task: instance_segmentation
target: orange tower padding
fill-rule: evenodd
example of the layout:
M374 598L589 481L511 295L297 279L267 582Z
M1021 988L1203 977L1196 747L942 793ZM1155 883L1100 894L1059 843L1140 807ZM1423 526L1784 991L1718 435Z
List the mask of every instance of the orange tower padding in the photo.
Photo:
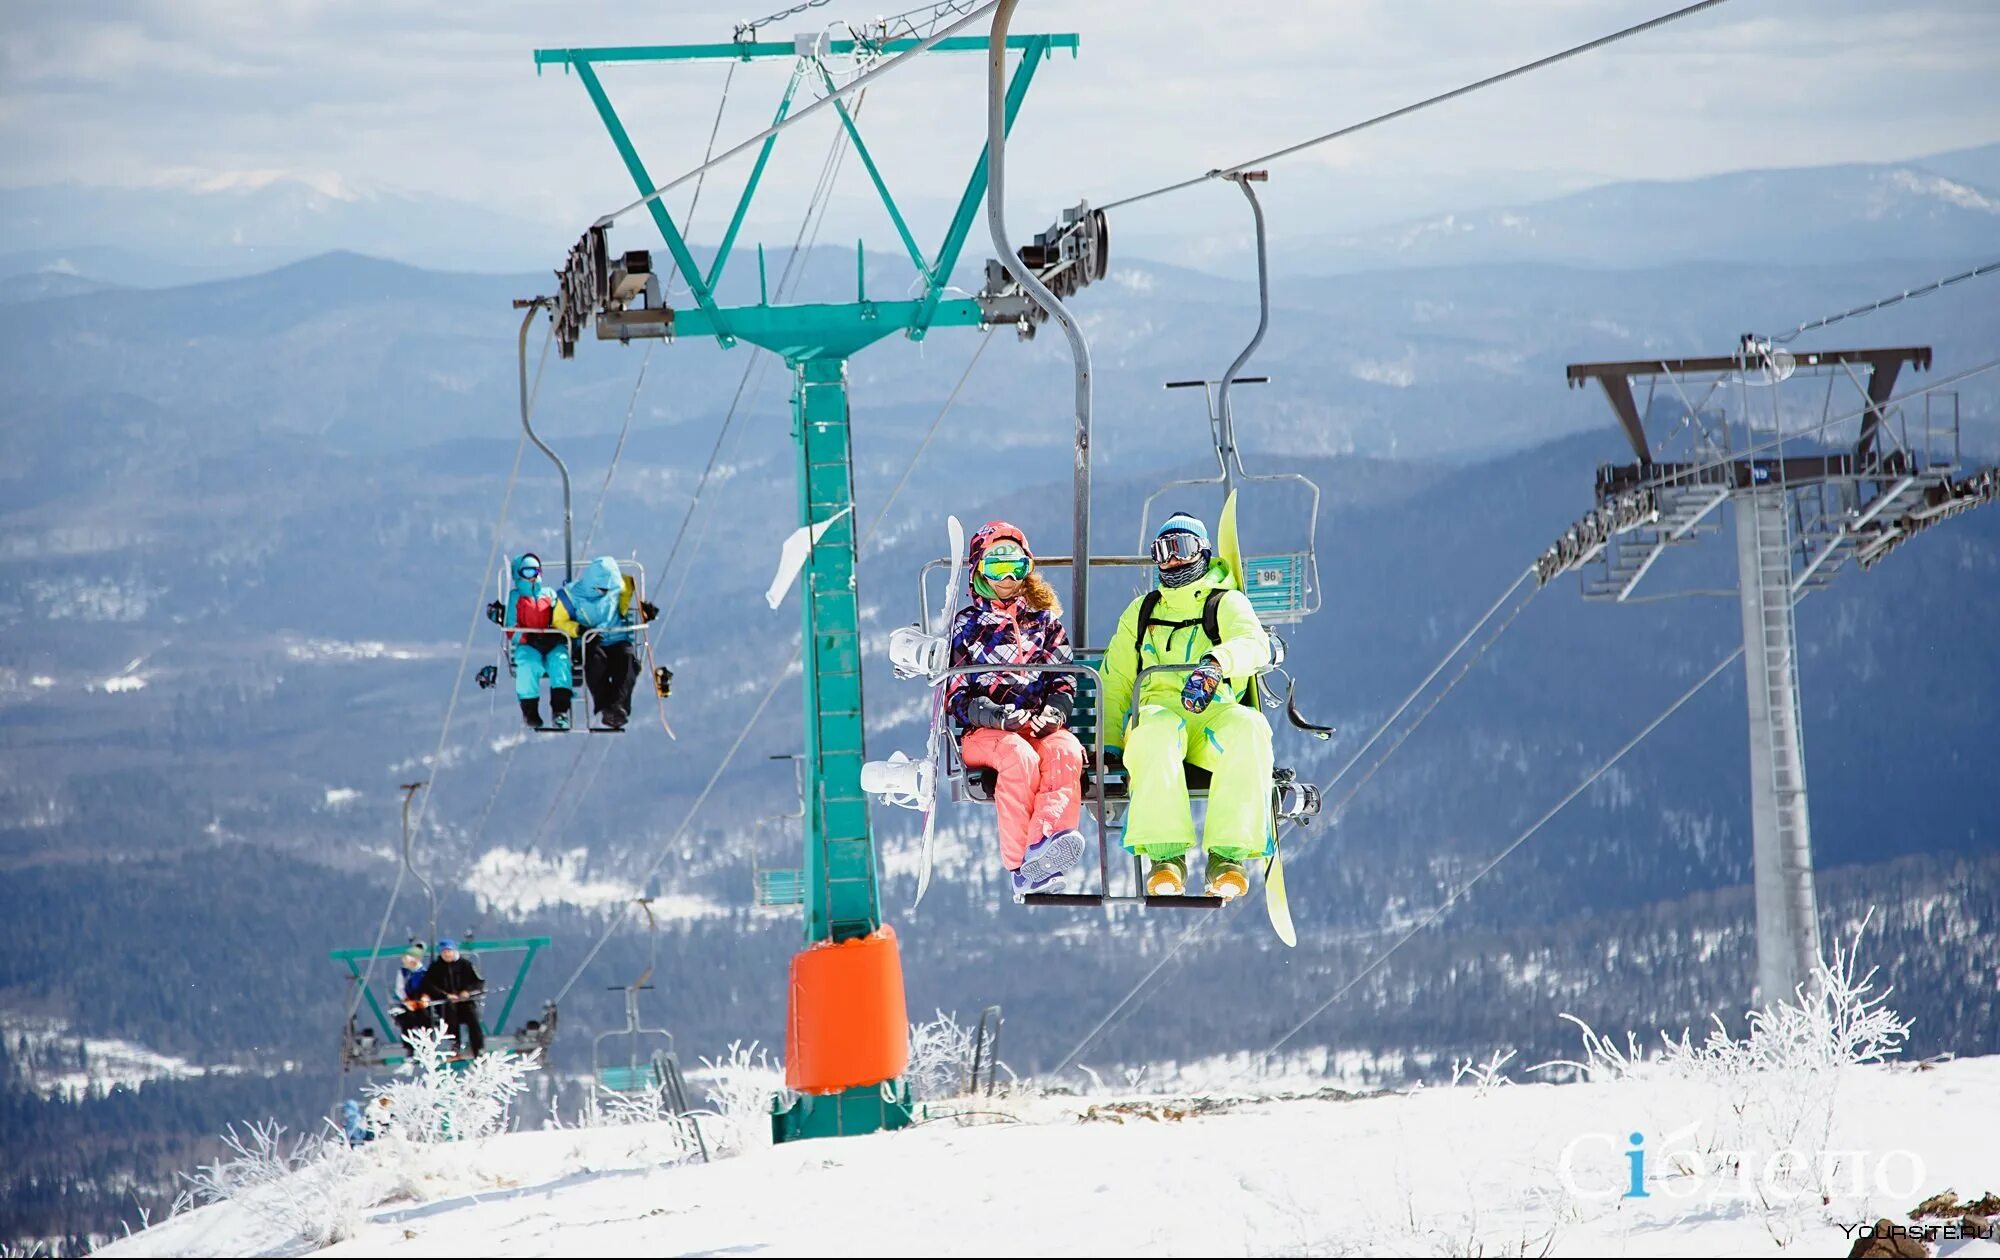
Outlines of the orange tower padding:
M908 1064L908 1022L899 948L893 927L885 925L872 934L842 942L820 942L796 954L792 960L786 1054L787 1086L802 1093L831 1093L857 1086L877 1084L901 1076Z

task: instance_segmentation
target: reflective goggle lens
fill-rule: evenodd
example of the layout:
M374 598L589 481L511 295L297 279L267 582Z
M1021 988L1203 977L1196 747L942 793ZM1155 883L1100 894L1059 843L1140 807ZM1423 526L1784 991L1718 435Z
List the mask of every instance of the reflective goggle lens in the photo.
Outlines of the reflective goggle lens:
M1032 560L1025 558L990 558L980 560L980 573L990 580L1012 579L1017 580L1024 578L1032 571Z
M541 570L538 566L530 565L521 567L517 572L517 575L524 578L533 578L539 576Z
M1151 553L1156 564L1165 564L1198 558L1203 549L1202 543L1195 535L1184 532L1175 532L1157 538L1152 542Z

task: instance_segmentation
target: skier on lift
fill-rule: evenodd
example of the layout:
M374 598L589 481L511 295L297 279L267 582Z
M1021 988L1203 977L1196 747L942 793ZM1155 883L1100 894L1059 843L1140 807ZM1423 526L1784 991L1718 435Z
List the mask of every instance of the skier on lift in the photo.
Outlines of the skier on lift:
M530 551L512 559L510 567L514 581L508 601L491 601L486 610L489 619L505 627L513 668L517 697L525 723L532 728L541 729L540 700L542 677L548 678L553 730L569 730L572 692L572 668L569 635L557 628L555 591L541 583L540 557Z
M1107 727L1106 756L1122 755L1128 774L1129 803L1123 841L1127 850L1150 859L1147 895L1179 895L1186 889L1188 851L1197 843L1183 762L1211 772L1206 820L1206 893L1232 899L1249 890L1244 864L1268 852L1273 761L1271 728L1259 709L1243 701L1256 671L1270 662L1270 642L1249 599L1225 566L1216 562L1206 526L1190 514L1176 513L1166 521L1151 545L1161 587L1134 600L1123 612L1103 661L1104 719L1119 725ZM1134 693L1140 669L1162 665L1196 665L1192 671L1150 673Z
M1033 569L1034 561L1023 532L1001 520L982 526L967 546L972 602L955 616L949 630L951 666L994 664L996 670L958 676L951 685L947 709L961 729L960 756L967 767L990 767L997 773L994 794L1002 861L1010 872L1016 901L1031 893L1061 891L1065 874L1079 863L1086 843L1077 829L1081 809L1080 776L1084 758L1080 740L1066 728L1075 700L1074 676L1065 673L1008 671L1006 665L1068 664L1073 659L1055 592Z
M622 730L629 719L634 687L642 668L632 628L658 618L658 609L648 601L635 601L636 581L622 574L614 556L599 556L559 592L555 612L556 624L575 637L587 630L599 631L588 638L584 650L584 676L600 724L609 729Z

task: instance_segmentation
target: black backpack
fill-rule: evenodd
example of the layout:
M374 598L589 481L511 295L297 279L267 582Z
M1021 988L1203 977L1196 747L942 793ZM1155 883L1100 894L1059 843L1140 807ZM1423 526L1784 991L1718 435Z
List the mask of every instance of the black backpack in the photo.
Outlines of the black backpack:
M1155 625L1168 627L1171 631L1199 626L1213 646L1223 641L1219 626L1219 607L1229 588L1215 587L1206 594L1200 618L1192 620L1163 620L1154 616L1164 593L1158 589L1150 590L1141 600L1135 636L1135 675L1146 667L1143 651L1148 629ZM1254 687L1244 687L1238 702L1255 707Z

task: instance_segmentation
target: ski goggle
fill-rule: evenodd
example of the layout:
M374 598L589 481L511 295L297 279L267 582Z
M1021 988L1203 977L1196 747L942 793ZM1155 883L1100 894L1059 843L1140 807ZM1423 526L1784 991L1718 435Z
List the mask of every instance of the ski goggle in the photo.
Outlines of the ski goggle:
M1028 557L1007 557L1005 558L982 558L979 563L979 573L989 580L1023 580L1033 569L1033 560Z
M1204 543L1194 534L1182 531L1176 531L1155 538L1151 545L1151 555L1156 564L1164 566L1198 559L1206 548Z
M516 571L517 577L530 579L538 577L541 572L540 566L530 564L522 566Z

